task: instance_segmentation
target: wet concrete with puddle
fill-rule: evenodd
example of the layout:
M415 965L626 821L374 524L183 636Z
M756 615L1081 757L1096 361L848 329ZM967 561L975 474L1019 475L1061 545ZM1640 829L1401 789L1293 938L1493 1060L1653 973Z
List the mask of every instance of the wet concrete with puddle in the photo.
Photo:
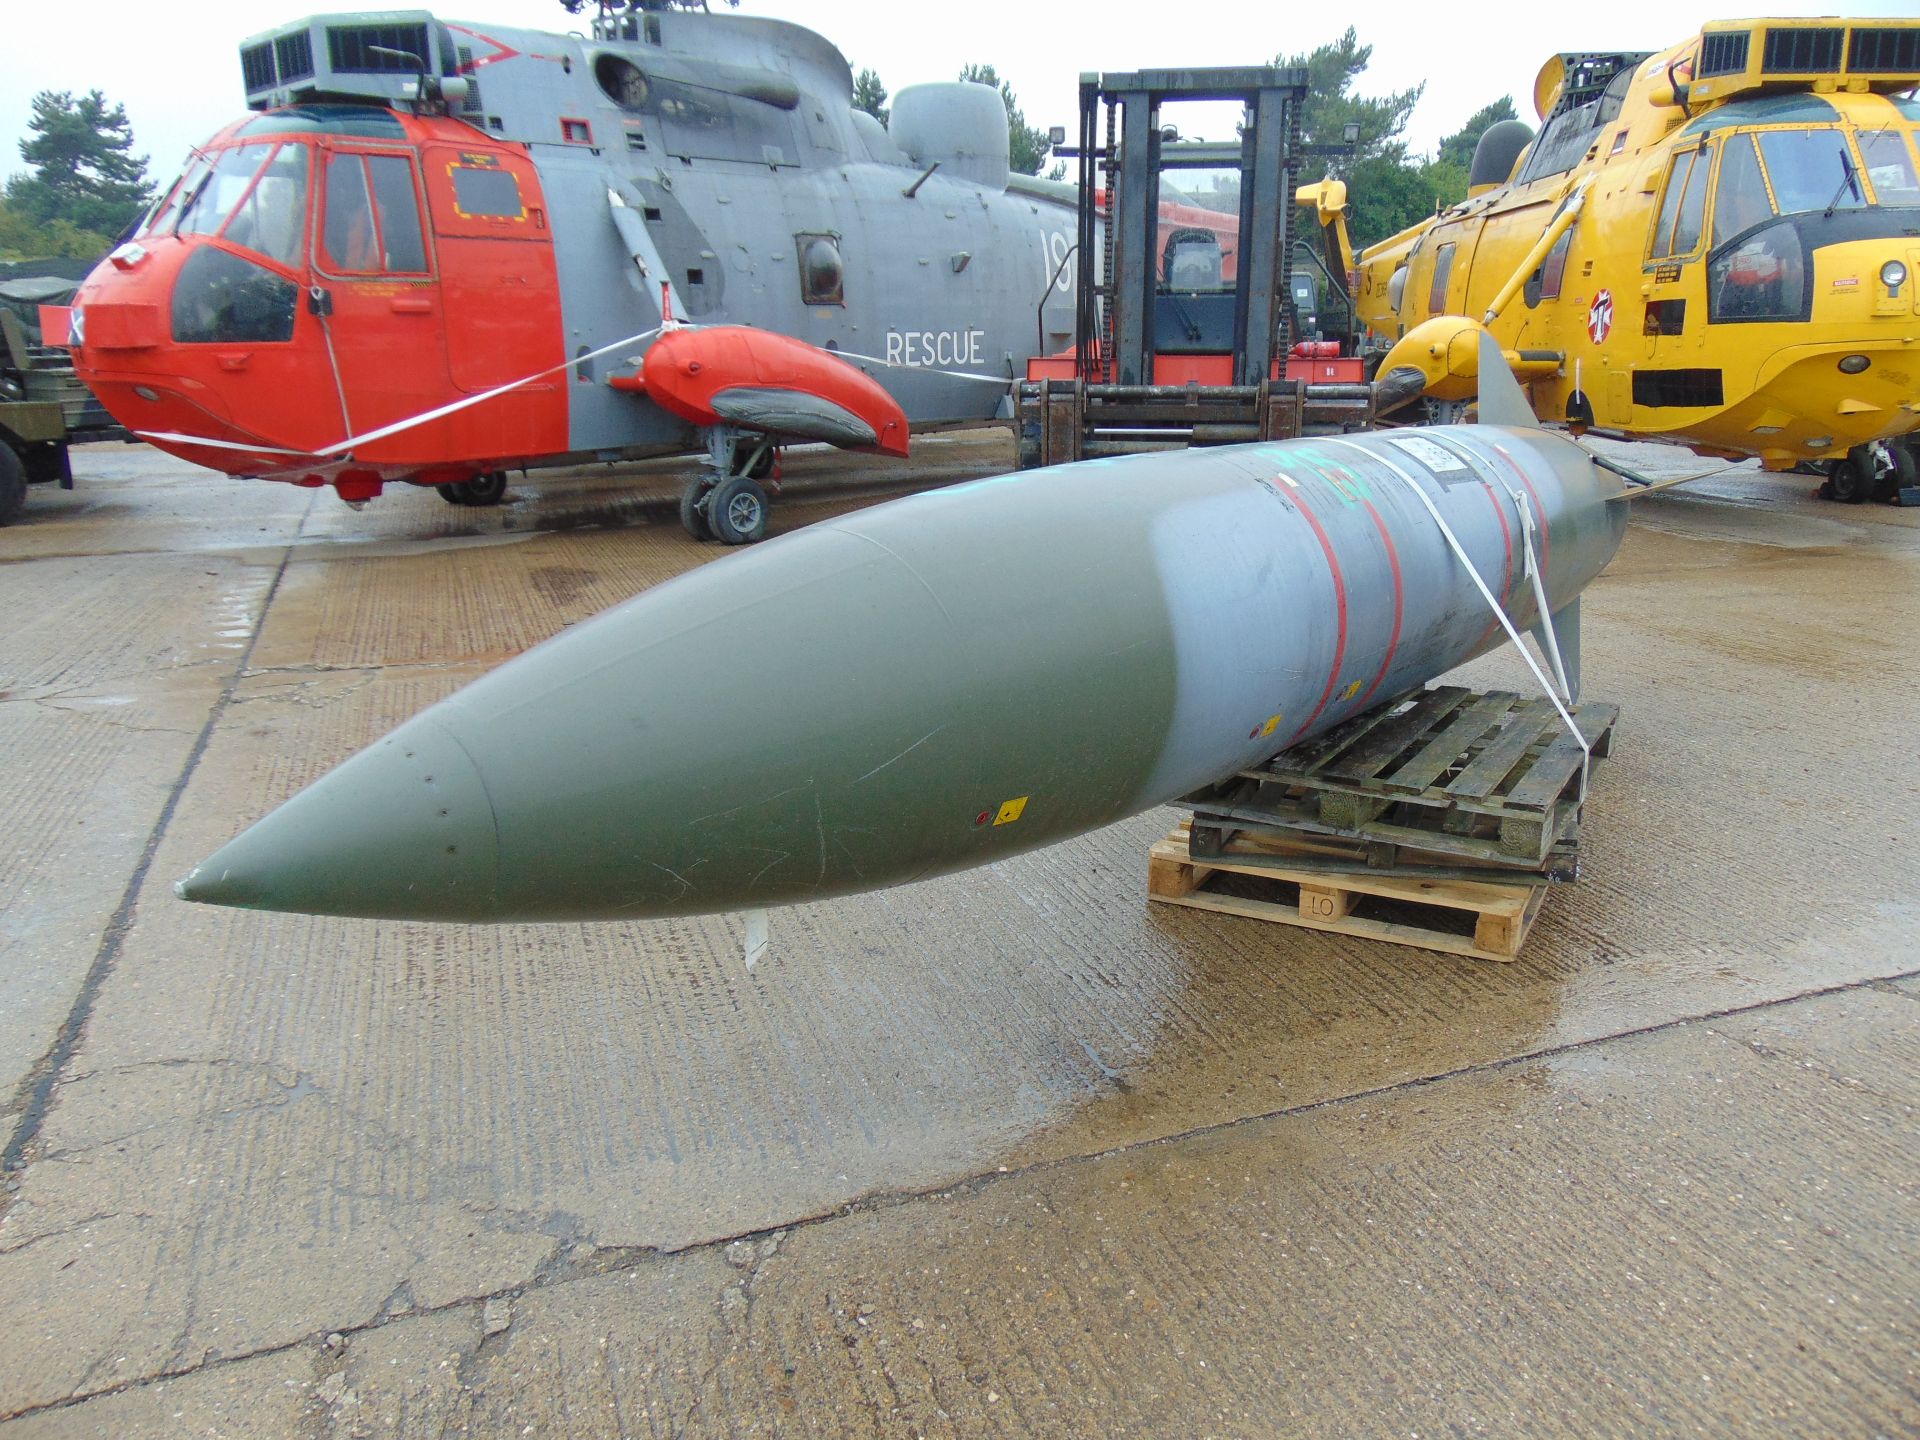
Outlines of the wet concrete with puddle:
M326 495L221 479L133 446L77 451L78 489L33 494L24 522L0 534L0 588L18 619L0 653L0 1089L8 1187L0 1196L0 1435L908 1435L1907 1434L1920 1429L1920 1080L1919 723L1920 512L1814 502L1807 481L1739 470L1641 502L1621 557L1587 596L1587 689L1622 706L1620 739L1593 786L1583 880L1552 895L1519 962L1499 966L1144 903L1146 849L1173 818L1164 811L978 873L775 914L771 958L748 974L738 919L477 929L237 914L177 903L168 884L218 843L399 720L558 629L719 553L680 532L673 464L539 477L489 512L398 491L355 513ZM775 530L1008 464L1011 443L990 433L931 440L913 464L797 455ZM1472 683L1524 684L1518 661L1494 655L1461 672ZM1686 470L1699 462L1635 446L1634 463Z

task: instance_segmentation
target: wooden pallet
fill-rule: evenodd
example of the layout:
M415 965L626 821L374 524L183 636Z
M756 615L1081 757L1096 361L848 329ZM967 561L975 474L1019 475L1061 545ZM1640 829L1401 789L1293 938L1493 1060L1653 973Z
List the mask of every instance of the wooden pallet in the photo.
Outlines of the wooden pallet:
M1198 862L1189 855L1189 822L1184 821L1150 851L1148 892L1150 900L1505 963L1517 957L1546 892L1546 884L1499 884L1453 879L1276 868L1276 844L1248 838L1235 839L1223 854ZM1468 912L1476 918L1471 937L1442 927L1356 913L1356 908L1376 909L1376 902L1391 902L1407 914L1424 913L1436 922L1447 912ZM1259 898L1211 892L1204 887L1220 873L1256 877L1284 898Z
M1502 692L1476 693L1457 686L1438 686L1377 707L1218 786L1185 798L1195 815L1194 858L1209 858L1242 831L1275 831L1340 838L1370 847L1369 865L1393 867L1400 847L1468 866L1542 872L1552 878L1572 878L1573 850L1584 794L1582 749L1547 700ZM1594 758L1608 754L1618 707L1590 702L1571 711Z

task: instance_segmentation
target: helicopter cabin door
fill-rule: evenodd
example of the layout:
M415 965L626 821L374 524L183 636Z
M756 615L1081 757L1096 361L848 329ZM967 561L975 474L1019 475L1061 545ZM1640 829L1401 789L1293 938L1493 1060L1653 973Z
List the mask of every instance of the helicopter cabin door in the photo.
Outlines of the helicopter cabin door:
M1706 315L1703 255L1705 251L1707 204L1717 144L1710 137L1676 150L1668 162L1643 269L1645 358L1660 368L1636 375L1634 404L1667 407L1720 402L1717 394L1708 399L1707 392L1719 386L1719 373L1686 367L1687 356L1699 348Z
M416 161L409 150L332 143L321 148L320 203L309 278L308 308L317 315L352 435L360 435L445 404L447 388L441 332L441 292L424 231ZM409 435L386 443L385 449L412 451L426 435Z
M566 355L550 221L535 169L524 153L434 144L424 150L427 192L446 303L446 337L449 371L455 388L469 394L486 392L564 363ZM518 387L457 415L470 453L503 456L549 453L566 450L565 387L570 375L563 370Z

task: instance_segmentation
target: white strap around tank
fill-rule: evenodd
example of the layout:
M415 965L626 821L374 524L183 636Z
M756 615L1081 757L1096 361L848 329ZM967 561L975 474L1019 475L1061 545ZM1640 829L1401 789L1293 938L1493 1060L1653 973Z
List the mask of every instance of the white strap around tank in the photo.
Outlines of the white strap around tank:
M1580 800L1586 800L1592 749L1557 690L1524 644L1520 632L1474 566L1466 550L1422 483L1388 456L1330 436L1319 443L1340 446L1377 461L1405 483L1426 510L1457 559L1527 665L1570 734L1582 750ZM1525 551L1524 563L1533 583L1543 631L1558 672L1560 668L1558 646L1534 554L1532 512L1518 494L1508 488L1520 510Z

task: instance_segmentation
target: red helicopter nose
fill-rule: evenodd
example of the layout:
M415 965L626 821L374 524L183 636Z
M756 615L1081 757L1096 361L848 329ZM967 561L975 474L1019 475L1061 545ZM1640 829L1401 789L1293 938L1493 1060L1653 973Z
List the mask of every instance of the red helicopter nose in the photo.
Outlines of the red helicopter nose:
M75 299L71 340L77 372L121 423L163 449L228 473L336 485L345 499L364 499L388 480L456 480L567 449L567 396L561 379L525 386L450 415L409 423L564 360L557 280L547 231L537 175L524 153L476 142L469 126L375 109L341 115L295 109L238 121L202 151L139 236L95 268ZM514 184L524 222L509 235L469 235L476 222L453 198L454 172L470 168Z
M319 426L269 437L236 427L229 417L267 383L306 385L317 379L308 362L285 351L261 356L262 346L237 344L191 349L173 340L173 300L184 269L205 243L168 236L150 236L121 247L87 277L72 306L69 339L77 373L119 422L135 432L203 436L216 444L200 447L162 446L193 461L235 474L261 474L263 454L225 447L264 443L267 453L308 448L325 443ZM208 245L214 269L248 262Z

